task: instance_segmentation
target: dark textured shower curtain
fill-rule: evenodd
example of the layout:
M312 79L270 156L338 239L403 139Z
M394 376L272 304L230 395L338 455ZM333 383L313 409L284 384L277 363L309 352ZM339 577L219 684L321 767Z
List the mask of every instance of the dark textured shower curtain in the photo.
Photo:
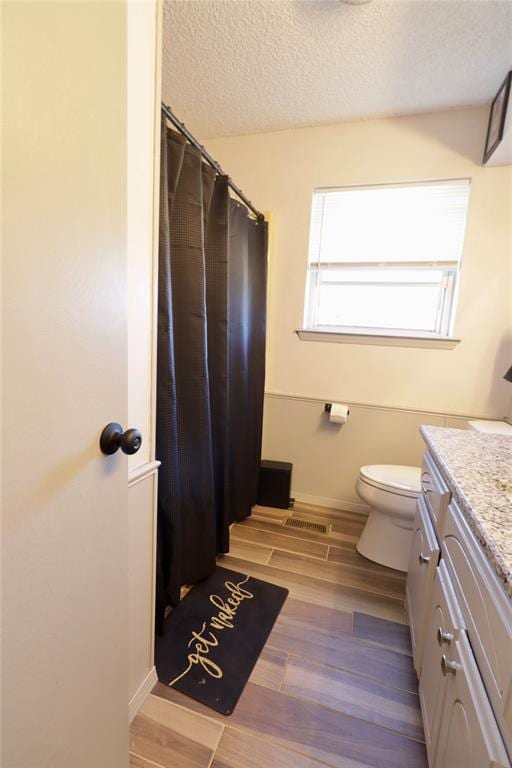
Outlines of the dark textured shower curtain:
M265 350L266 276L267 225L249 217L246 207L231 199L226 177L216 176L214 170L202 162L200 153L162 120L160 214L156 456L162 462L159 472L157 566L157 631L161 631L165 607L179 602L180 586L202 580L214 570L216 554L229 550L229 522L246 518L256 500L261 447Z

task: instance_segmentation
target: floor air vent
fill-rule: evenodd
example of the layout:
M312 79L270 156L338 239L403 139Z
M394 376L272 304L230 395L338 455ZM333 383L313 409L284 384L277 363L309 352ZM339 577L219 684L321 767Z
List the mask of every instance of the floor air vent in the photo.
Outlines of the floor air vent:
M327 533L327 526L324 524L310 522L295 518L287 518L285 522L285 526L312 531L325 534Z

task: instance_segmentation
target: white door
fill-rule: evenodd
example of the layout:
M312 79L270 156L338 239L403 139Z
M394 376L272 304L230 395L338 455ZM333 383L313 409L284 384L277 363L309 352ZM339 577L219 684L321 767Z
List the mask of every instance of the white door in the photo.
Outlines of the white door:
M119 452L109 458L99 452L98 439L104 425L116 420L126 427L126 11L125 2L7 2L2 4L3 109L2 118L3 166L3 337L2 736L3 768L115 768L127 765L128 682L127 665L127 458Z

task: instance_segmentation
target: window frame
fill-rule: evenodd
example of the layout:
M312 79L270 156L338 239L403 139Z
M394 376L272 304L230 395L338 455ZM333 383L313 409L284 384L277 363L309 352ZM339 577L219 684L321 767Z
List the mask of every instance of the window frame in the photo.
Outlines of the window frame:
M354 338L360 336L365 338L364 343L372 343L368 339L375 338L377 343L399 343L400 338L406 340L406 346L411 346L413 341L432 340L434 347L436 341L441 342L440 346L453 346L461 340L452 336L456 312L461 269L467 226L471 178L429 180L423 181L323 188L316 188L313 192L311 207L310 232L303 323L303 328L297 331L302 340L315 340L315 335L322 336L329 335L340 337L334 340L354 342ZM465 215L461 252L459 260L407 261L388 261L384 260L363 262L335 262L309 261L314 245L311 240L311 231L315 194L329 192L396 187L405 188L449 183L464 182L468 185L468 199ZM435 330L392 328L381 326L370 327L366 326L320 325L317 320L319 306L318 295L322 271L337 271L341 275L344 271L357 269L374 270L434 270L443 273L439 285L441 289ZM378 285L386 286L384 281L376 281ZM355 283L348 280L346 284ZM442 342L452 343L447 345Z

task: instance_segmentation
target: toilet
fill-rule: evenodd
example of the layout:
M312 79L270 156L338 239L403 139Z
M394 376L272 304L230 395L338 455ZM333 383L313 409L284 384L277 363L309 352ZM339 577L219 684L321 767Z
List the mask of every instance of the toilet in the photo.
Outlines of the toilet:
M356 486L360 498L371 507L368 519L356 547L359 553L368 559L385 566L404 572L408 570L409 555L412 538L416 504L416 500L421 492L421 469L417 467L394 465L368 465L361 467ZM512 435L512 426L502 421L494 420L472 420L467 423L467 429L483 433Z
M369 465L361 467L356 487L359 496L371 509L366 525L356 546L361 555L379 564L404 572L408 570L409 553L412 540L416 501L421 492L421 469L417 467L394 465Z

